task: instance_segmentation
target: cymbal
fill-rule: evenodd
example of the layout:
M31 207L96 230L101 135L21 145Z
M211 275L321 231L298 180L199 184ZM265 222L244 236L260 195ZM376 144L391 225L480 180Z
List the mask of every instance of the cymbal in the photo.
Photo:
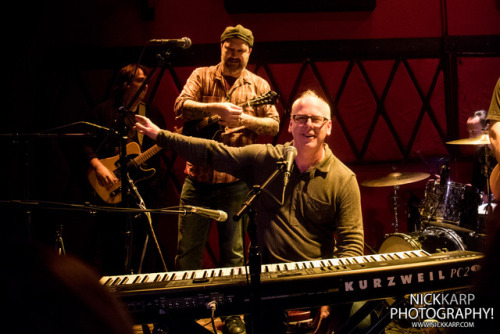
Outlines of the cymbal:
M371 187L377 187L394 186L412 183L420 181L426 179L431 175L429 173L425 173L413 172L414 173L407 172L403 173L395 172L383 177L366 181L360 183L364 186Z
M447 144L460 145L485 145L490 144L490 142L488 134L482 134L482 135L472 138L467 138L446 142Z

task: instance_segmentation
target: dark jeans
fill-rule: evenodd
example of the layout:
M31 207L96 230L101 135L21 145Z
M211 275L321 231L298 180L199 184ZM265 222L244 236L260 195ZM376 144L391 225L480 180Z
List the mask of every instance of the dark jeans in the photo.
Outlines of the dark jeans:
M247 185L241 181L229 184L200 184L186 177L181 194L180 204L204 207L225 211L229 216L226 222L217 222L220 254L219 267L226 267L240 266L244 264L243 253L243 244L242 221L234 222L233 217L239 210L249 191ZM211 219L194 214L179 215L178 245L176 259L176 270L184 270L201 269L204 248L206 244L211 225Z

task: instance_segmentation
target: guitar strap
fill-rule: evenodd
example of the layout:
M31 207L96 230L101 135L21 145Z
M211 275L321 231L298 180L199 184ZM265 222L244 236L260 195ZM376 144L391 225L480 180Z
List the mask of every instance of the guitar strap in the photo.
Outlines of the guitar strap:
M137 109L138 114L142 116L146 116L146 105L142 102L140 102ZM138 132L137 134L138 138L139 145L142 147L143 140L144 136L143 134Z

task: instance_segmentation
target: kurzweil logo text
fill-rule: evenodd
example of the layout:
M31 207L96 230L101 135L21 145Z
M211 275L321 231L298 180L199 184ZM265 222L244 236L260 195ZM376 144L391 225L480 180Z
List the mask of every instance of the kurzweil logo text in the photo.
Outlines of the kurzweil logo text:
M440 270L392 275L367 279L354 280L350 281L344 281L343 289L346 292L360 291L370 289L397 287L418 283L422 283L446 280L449 280L465 278L469 278L472 272L479 271L480 267L479 265L475 265L471 266L452 268L448 270Z

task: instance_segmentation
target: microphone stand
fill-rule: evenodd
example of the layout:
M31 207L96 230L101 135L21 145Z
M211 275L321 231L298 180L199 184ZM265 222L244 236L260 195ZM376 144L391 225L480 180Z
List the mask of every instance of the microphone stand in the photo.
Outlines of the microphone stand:
M122 206L125 208L129 207L128 198L128 193L133 193L132 188L129 182L128 163L130 160L127 154L128 132L128 127L125 121L125 117L127 117L128 110L122 107L118 108L119 116L115 123L115 127L119 136L119 157L118 161L120 174ZM133 246L132 245L133 241L132 228L132 218L130 214L127 214L125 220L124 244L125 248L125 252L124 269L126 273L131 273L131 262Z
M148 221L149 232L146 237L141 256L138 271L139 274L142 273L142 268L150 233L154 242L160 257L164 272L168 272L166 264L163 256L157 239L152 225L152 220L150 212L145 211L144 214ZM130 177L128 177L128 185L133 192L135 197L138 201L137 204L139 208L147 210L145 203L140 194L137 188Z
M251 328L250 333L258 334L262 332L261 294L261 282L260 278L262 261L262 255L259 249L257 234L257 226L255 218L257 214L251 205L267 186L271 182L282 172L286 163L282 161L277 163L277 168L275 170L262 185L255 185L252 189L250 198L243 203L241 208L232 219L237 222L247 212L249 219L248 232L250 239L249 258L250 280L251 294L250 299L252 307Z
M130 180L128 173L127 167L129 159L127 155L126 148L128 140L128 128L125 121L125 117L133 117L134 112L130 111L130 109L138 99L152 78L158 67L163 66L166 61L171 54L171 50L167 48L163 53L157 55L158 60L153 69L148 74L148 75L135 94L126 106L119 107L119 114L118 127L121 128L120 147L120 157L118 161L120 162L120 172L122 188L121 189L122 201L127 207L127 202L124 200L127 198L127 194L131 193L136 199L137 203L144 203L137 190L134 190L133 184ZM126 272L130 272L132 253L132 245L133 241L132 236L132 230L130 214L127 218L125 235L126 237L125 244L126 249L125 270ZM167 271L165 263L152 226L151 221L149 221L149 231L156 243L159 254L165 271ZM149 235L147 235L144 243L140 266L142 266L143 257L149 241ZM133 125L133 120L131 122Z

